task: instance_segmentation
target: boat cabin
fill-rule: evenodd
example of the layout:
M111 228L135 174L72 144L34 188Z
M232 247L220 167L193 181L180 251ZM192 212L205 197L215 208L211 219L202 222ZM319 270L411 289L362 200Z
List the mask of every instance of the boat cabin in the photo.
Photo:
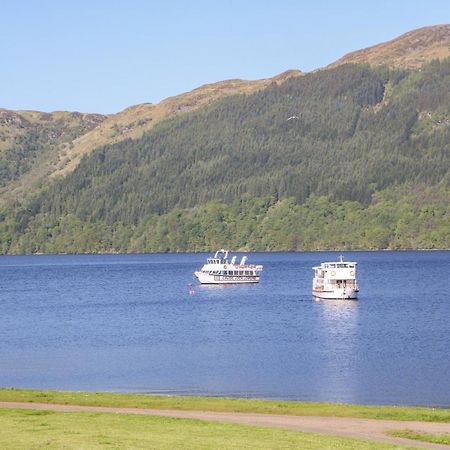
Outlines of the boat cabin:
M215 254L214 257L207 258L207 264L228 264L228 251L221 249L222 250L218 250Z

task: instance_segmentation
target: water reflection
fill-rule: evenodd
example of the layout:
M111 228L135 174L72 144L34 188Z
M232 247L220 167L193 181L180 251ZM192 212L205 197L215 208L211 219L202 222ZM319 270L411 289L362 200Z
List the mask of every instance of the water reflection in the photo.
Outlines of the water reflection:
M322 340L324 360L324 367L322 379L321 392L324 398L334 397L344 401L353 402L357 397L358 385L354 375L356 362L356 346L358 335L359 311L360 307L358 301L352 300L321 300L316 302L319 312Z

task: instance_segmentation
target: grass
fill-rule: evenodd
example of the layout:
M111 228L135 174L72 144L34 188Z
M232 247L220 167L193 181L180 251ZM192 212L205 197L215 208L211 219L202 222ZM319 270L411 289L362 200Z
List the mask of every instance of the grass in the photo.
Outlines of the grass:
M326 403L266 400L234 398L220 398L187 396L183 397L147 395L143 394L124 394L101 392L77 392L25 390L11 388L7 389L0 389L0 401L9 401L64 404L95 406L128 407L159 409L190 410L200 410L222 412L247 412L294 415L307 415L368 418L381 419L450 422L450 409L418 407L374 406Z
M313 450L345 450L380 450L398 448L405 448L382 443L271 428L195 420L106 413L67 413L48 411L20 410L6 410L0 410L0 448L5 450L36 449L42 448L51 449L165 449L201 450L212 449L284 449L299 448Z
M394 431L387 433L392 436L405 438L427 442L433 443L450 445L450 434L446 433L444 434L430 434L420 433L410 430L402 430L398 431Z

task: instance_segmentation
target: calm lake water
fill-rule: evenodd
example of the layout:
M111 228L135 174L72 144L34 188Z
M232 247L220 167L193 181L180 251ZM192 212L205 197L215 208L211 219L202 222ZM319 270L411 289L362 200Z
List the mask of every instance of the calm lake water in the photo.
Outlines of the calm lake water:
M199 286L191 274L207 259L205 254L32 256L0 256L0 386L9 387L238 396L377 404L398 404L450 406L450 251L436 252L345 252L344 258L359 262L360 297L358 301L314 301L311 296L312 266L327 260L337 260L339 253L254 253L249 255L250 262L265 264L261 284L248 286ZM194 283L195 294L189 295L188 283Z

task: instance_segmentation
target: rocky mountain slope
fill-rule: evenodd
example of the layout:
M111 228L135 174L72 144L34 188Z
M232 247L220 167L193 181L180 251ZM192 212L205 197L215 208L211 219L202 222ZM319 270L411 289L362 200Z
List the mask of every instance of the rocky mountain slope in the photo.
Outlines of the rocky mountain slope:
M367 63L373 65L387 65L391 67L405 69L417 69L434 59L442 59L450 57L450 25L438 25L425 27L406 33L395 39L364 49L355 51L347 54L335 62L327 66L327 69L348 63Z

